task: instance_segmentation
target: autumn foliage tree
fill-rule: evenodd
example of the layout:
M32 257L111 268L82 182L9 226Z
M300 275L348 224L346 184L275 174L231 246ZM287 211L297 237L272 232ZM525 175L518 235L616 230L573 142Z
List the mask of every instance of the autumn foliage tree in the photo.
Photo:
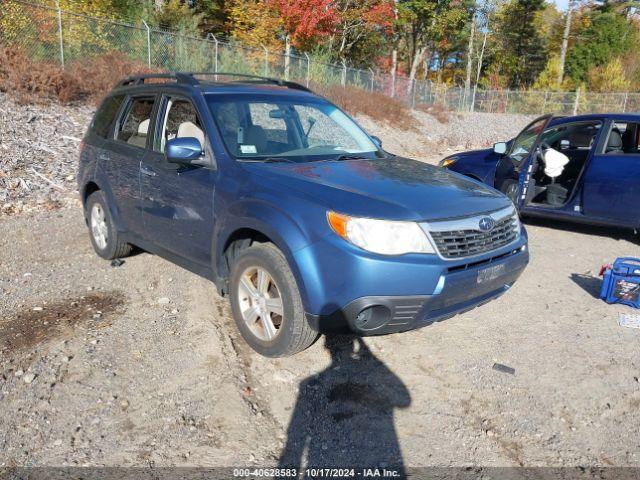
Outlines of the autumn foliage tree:
M283 32L287 46L292 45L300 51L310 50L315 44L320 43L334 32L340 21L340 17L337 9L334 0L267 0L268 4L274 9L282 20Z
M349 59L356 63L364 63L376 57L382 47L384 49L385 37L391 34L394 20L393 0L341 0L337 5L340 21L336 29L336 37L337 57L341 59Z

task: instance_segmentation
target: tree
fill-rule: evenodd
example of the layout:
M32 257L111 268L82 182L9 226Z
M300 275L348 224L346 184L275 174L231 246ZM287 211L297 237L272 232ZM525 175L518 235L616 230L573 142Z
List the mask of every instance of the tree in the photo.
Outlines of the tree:
M273 7L282 21L283 31L286 43L291 45L301 51L308 51L328 36L334 33L340 19L334 0L267 0L267 3Z
M196 4L195 8L196 12L201 15L200 30L206 34L211 33L215 35L228 35L227 28L229 24L229 10L233 2L229 0L199 0Z
M154 13L152 21L155 24L164 28L178 30L184 33L195 35L199 35L199 25L202 19L202 15L198 15L189 5L188 3L181 0L166 0Z
M344 60L349 58L353 64L371 63L372 59L376 56L383 45L385 35L391 34L394 21L394 3L390 0L376 0L372 1L362 0L340 0L337 7L340 19L336 29L337 58Z
M615 58L604 66L594 67L588 71L588 86L590 90L602 92L628 91L631 87L631 83L625 76L624 68L620 58Z
M545 66L547 56L544 41L537 27L537 18L545 8L544 0L511 0L511 2L503 6L498 12L496 23L495 42L493 60L493 72L505 76L508 87L519 88L531 85Z
M412 88L412 80L416 78L419 68L427 57L429 53L433 53L437 50L440 54L440 67L446 60L446 54L450 52L449 48L453 39L469 20L473 11L469 4L459 0L407 0L399 4L399 22L403 35L406 48L405 56L409 66L409 80L408 89Z
M283 28L283 23L281 18L272 5L260 0L232 0L228 10L228 24L227 29L232 37L240 43L253 47L260 48L265 47L274 51L282 50L283 44L282 39L278 37Z
M566 64L566 69L569 76L577 83L586 81L590 69L607 65L612 58L621 56L632 49L637 39L636 29L624 15L613 11L601 11L595 10L590 16L591 24L582 30L578 41L568 54Z

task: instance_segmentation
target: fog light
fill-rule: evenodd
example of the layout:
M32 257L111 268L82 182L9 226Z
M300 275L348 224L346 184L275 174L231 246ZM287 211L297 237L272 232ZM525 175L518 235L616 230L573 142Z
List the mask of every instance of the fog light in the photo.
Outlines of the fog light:
M356 328L362 330L373 330L379 328L387 323L391 317L391 312L387 307L380 305L373 305L365 308L359 312L354 322Z

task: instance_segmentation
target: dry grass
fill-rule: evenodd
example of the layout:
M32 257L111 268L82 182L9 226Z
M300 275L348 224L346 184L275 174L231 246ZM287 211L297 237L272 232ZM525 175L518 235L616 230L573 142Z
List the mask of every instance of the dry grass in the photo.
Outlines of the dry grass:
M439 123L445 124L449 123L450 119L450 113L440 104L431 104L429 105L421 104L416 106L417 109L427 113L436 119Z
M22 103L43 103L54 101L64 104L83 101L97 103L121 78L137 73L159 72L131 60L122 54L114 52L72 63L63 69L54 63L32 60L23 52L13 47L0 48L0 91L12 93ZM353 115L364 114L374 120L405 130L418 130L418 123L410 109L400 101L389 97L381 93L371 92L351 86L343 87L339 85L328 86L316 84L313 89Z
M367 116L378 122L385 122L392 126L407 130L418 130L418 122L412 114L410 109L397 99L391 98L381 93L371 92L351 86L344 87L337 85L329 86L316 84L311 87L317 93L326 97L334 103L352 115L362 114Z
M82 62L74 62L64 69L53 63L32 61L23 52L12 47L0 48L0 91L12 93L22 103L43 103L54 101L64 104L81 101L88 101L96 103L123 77L136 73L147 73L150 69L128 59L123 55L115 52L88 59Z

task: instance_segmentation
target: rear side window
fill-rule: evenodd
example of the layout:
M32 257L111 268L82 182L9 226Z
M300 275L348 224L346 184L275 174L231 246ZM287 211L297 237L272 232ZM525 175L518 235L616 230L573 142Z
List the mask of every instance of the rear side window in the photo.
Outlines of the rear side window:
M115 139L138 147L145 148L150 127L150 123L155 99L155 97L140 97L132 99L118 125L115 137Z
M636 155L640 154L640 124L635 122L628 122L616 121L613 125L608 137L605 153L621 155Z
M102 104L95 115L92 125L92 129L95 134L103 138L106 138L124 99L123 95L108 97Z

